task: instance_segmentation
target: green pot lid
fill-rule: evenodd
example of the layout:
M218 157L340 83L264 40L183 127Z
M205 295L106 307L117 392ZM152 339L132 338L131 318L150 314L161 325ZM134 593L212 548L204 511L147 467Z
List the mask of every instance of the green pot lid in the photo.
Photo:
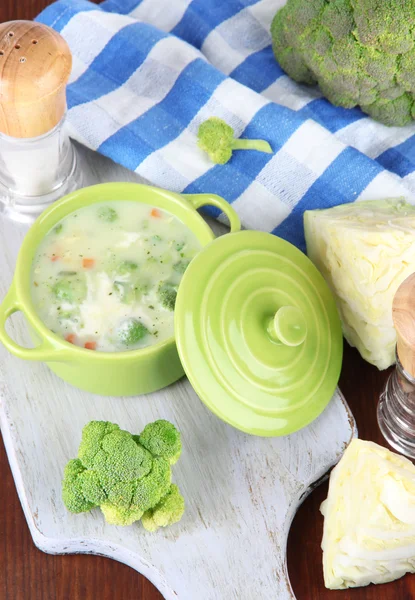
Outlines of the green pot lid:
M264 436L275 436L289 434L307 425L321 413L332 397L340 375L343 347L341 325L333 297L324 279L308 258L293 245L271 234L253 231L243 231L220 237L204 248L191 262L180 285L175 310L175 328L176 340L182 364L195 391L209 409L226 422L247 433Z

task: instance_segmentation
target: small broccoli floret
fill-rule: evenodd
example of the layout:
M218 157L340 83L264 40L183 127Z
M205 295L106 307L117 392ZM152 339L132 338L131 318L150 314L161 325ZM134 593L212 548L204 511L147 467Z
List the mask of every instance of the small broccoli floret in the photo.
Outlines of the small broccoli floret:
M99 477L97 471L86 470L79 474L78 481L81 488L83 494L85 498L95 506L97 506L104 502L107 498L107 494L103 488Z
M141 518L144 512L153 509L161 510L160 516L155 518L161 522L166 510L161 511L162 499L168 498L171 484L171 465L180 453L180 436L174 426L166 421L159 421L149 425L143 431L143 439L148 449L140 441L141 436L133 435L120 429L118 425L107 422L92 421L84 428L77 459L70 460L65 468L62 491L62 497L66 507L72 512L76 513L88 511L97 506L101 508L108 523L115 525L129 525ZM169 500L171 522L177 521L177 513L173 509L173 501Z
M94 460L96 456L101 449L102 442L105 436L115 431L120 431L120 427L118 425L103 421L92 421L83 428L81 441L78 453L78 456L82 463L86 468L93 469L94 467Z
M153 461L152 469L149 474L138 481L132 500L134 505L138 506L143 512L157 505L160 500L168 492L171 482L171 471L170 464L166 459L159 457L155 457Z
M158 420L147 425L139 437L140 444L148 450L155 456L159 456L168 460L173 465L179 458L182 450L181 437L179 432L173 424L165 420Z
M58 281L53 288L53 292L58 300L71 301L73 296L72 287L70 281L66 279Z
M52 292L58 300L71 303L80 303L86 297L86 284L84 279L77 272L63 272L53 287Z
M176 287L168 284L164 284L159 287L158 292L159 299L162 306L168 310L174 311L177 295L177 291Z
M129 318L124 321L120 326L118 330L118 337L122 344L128 346L136 344L148 334L149 332L142 322L134 318Z
M161 500L157 506L145 512L142 518L142 522L145 529L151 532L155 532L160 527L166 527L180 521L184 513L185 507L184 499L176 485L172 484L169 491L165 497Z
M272 153L272 149L267 141L259 140L235 139L233 128L220 118L215 117L211 117L199 126L198 135L198 146L207 153L212 161L217 164L226 164L230 159L234 150L255 150L267 153Z
M118 217L118 215L116 211L112 208L107 206L103 206L98 209L98 215L99 219L105 222L114 222Z
M69 461L65 468L62 491L62 497L65 504L69 511L75 513L87 512L96 506L97 504L86 499L82 487L82 481L79 476L84 474L85 468L79 459L74 459Z
M309 84L317 83L323 93L333 104L348 108L359 106L372 117L388 125L404 125L412 120L415 114L415 69L414 65L415 35L415 15L412 1L383 0L289 0L275 15L271 28L274 53L281 67L297 82Z
M132 261L127 260L122 262L121 262L119 266L118 267L117 272L122 275L134 272L138 269L138 264Z
M188 260L181 260L173 265L173 269L177 272L181 274L185 274L184 273L191 262Z
M57 235L61 232L63 228L63 224L61 222L54 227L53 232Z
M114 505L109 502L104 502L100 507L104 515L106 522L111 525L120 526L127 526L131 525L138 520L143 516L143 512L138 507L126 508L121 508Z

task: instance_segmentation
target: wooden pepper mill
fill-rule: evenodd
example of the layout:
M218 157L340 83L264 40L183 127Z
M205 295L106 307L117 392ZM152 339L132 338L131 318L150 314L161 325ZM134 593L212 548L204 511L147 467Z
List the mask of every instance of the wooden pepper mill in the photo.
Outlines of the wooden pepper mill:
M66 41L54 30L42 24L26 21L12 21L0 25L0 199L7 215L19 220L30 220L56 199L80 185L75 183L76 156L65 127L66 99L66 89L72 66L72 56Z
M398 289L393 300L392 313L397 336L396 359L396 368L389 378L378 405L378 423L385 438L393 448L410 457L415 459L415 272L405 280Z

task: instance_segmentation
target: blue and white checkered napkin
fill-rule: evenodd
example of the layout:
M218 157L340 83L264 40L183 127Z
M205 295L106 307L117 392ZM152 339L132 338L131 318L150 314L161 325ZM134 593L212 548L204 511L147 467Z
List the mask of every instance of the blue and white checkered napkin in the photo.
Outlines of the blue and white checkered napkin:
M374 122L357 109L349 110L333 107L317 90L297 85L286 76L273 57L269 29L274 13L284 4L284 0L109 0L98 6L84 0L60 0L42 12L38 20L53 27L66 38L74 55L74 67L68 91L69 123L74 138L136 172L156 185L176 191L218 193L234 205L245 227L273 232L304 249L302 213L307 209L327 207L356 200L402 195L415 200L415 125L399 128L390 128ZM221 117L234 127L237 136L267 139L275 151L274 155L252 152L236 152L226 166L214 166L197 146L196 135L200 122L213 115Z

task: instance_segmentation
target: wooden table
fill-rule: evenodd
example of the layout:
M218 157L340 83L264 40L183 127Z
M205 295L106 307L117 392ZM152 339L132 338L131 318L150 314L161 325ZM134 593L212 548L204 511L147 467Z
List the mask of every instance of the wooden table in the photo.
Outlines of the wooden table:
M107 559L91 556L50 556L42 553L34 547L20 506L2 442L0 437L0 600L95 600L98 596L103 600L157 600L162 598L158 591L144 578L128 567ZM331 592L325 589L323 584L320 547L323 521L319 513L320 503L327 495L327 484L323 484L304 503L296 516L291 530L288 549L288 559L291 581L298 600L409 600L415 597L415 577L408 576L392 584L339 592ZM356 418L360 437L384 444L376 423L376 404L388 373L380 373L374 368L365 363L355 351L346 346L344 364L340 386ZM43 7L50 3L46 0L2 0L0 8L0 21L33 18Z

